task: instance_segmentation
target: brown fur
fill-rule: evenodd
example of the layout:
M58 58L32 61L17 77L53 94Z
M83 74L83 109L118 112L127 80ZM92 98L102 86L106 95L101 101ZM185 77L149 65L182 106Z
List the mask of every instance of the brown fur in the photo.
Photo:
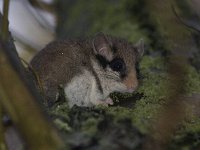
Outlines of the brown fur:
M48 45L35 56L31 61L31 65L37 73L41 81L42 86L43 86L46 97L50 102L54 102L56 98L55 98L58 91L58 85L62 85L65 87L74 77L83 74L83 69L89 71L95 76L97 84L101 84L99 79L99 75L95 75L96 72L92 66L91 59L96 60L95 56L98 51L94 50L94 46L98 45L97 46L101 48L101 45L105 47L102 48L107 52L102 54L105 55L109 54L109 59L113 58L118 57L123 59L126 65L127 71L127 76L123 80L119 81L125 84L129 88L136 88L138 83L136 77L135 64L138 58L137 58L139 51L136 46L134 46L130 43L125 40L109 36L104 36L107 38L104 40L99 40L94 38L90 38L82 40L66 40L53 42ZM111 51L114 46L118 50L114 51Z

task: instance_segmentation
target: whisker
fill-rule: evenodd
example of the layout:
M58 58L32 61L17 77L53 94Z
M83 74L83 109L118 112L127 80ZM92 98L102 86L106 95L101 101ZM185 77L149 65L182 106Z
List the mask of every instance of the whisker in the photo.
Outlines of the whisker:
M102 76L104 76L109 79L113 79L119 81L120 81L120 78L118 74L113 72L104 72L106 73L99 71L101 72L97 72Z

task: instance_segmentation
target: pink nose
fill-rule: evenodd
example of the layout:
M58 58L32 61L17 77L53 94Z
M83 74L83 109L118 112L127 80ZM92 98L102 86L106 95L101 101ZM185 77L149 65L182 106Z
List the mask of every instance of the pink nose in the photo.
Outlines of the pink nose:
M128 75L124 80L123 82L127 88L127 92L132 93L134 90L135 92L136 87L137 89L138 83L138 82L135 71L133 70L131 70Z

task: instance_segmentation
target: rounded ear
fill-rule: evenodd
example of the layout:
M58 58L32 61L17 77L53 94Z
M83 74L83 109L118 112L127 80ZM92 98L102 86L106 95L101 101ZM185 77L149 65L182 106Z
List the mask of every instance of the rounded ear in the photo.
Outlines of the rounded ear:
M144 52L144 41L145 40L141 39L134 45L138 53L138 59L139 59L143 56Z
M101 32L97 34L94 38L92 42L94 52L96 55L100 55L107 59L107 60L111 61L113 57L113 55L108 39L105 34Z

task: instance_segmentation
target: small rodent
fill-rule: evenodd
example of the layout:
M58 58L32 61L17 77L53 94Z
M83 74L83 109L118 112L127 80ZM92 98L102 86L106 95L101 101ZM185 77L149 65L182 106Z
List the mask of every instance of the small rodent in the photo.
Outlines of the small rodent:
M100 104L113 104L112 99L109 98L109 94L113 92L127 92L131 93L136 90L138 83L136 72L136 63L143 54L144 48L143 40L140 40L137 44L133 45L125 40L100 33L92 38L88 38L81 40L80 39L74 40L68 40L56 41L49 44L33 58L30 64L38 76L44 91L45 97L49 104L55 102L58 94L58 86L62 85L68 100L70 108L74 105L83 106L92 106Z

